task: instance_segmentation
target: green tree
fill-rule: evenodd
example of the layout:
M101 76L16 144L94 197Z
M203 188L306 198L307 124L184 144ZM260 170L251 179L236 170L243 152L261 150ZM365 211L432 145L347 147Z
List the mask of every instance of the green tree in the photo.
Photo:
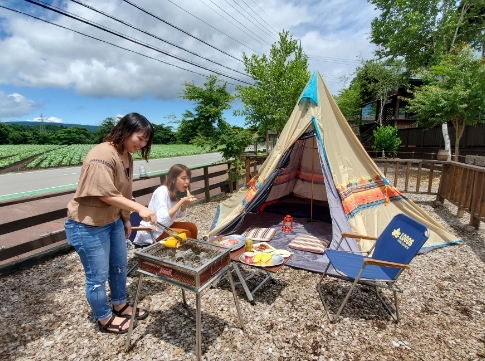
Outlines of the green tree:
M368 0L372 4L380 11L379 16L372 20L370 41L377 45L376 54L379 58L393 58L404 57L408 69L415 70L423 66L427 67L438 63L442 55L450 52L457 46L466 43L476 51L483 46L484 36L483 32L484 26L484 0Z
M459 150L459 142L467 125L473 125L484 121L483 117L485 109L485 58L476 58L470 48L466 48L459 52L444 56L439 64L422 73L422 77L425 84L421 87L412 90L414 97L408 100L409 104L408 110L417 114L419 124L429 128L448 122L452 123L455 130L455 151L454 160L458 162Z
M163 124L152 124L154 131L154 136L153 143L156 144L170 144L175 143L176 139L175 134L173 131L172 126L167 126Z
M385 155L385 151L395 155L402 141L398 136L398 131L397 126L380 126L373 131L374 139L373 149L376 151L382 151L383 158Z
M224 161L231 161L231 166L228 171L230 179L239 179L243 164L241 155L247 145L251 144L252 140L252 132L245 130L241 130L232 126L226 122L223 116L223 111L231 108L230 103L235 97L230 94L226 88L226 84L220 85L216 76L209 76L207 81L203 87L198 87L191 83L185 83L185 88L183 98L191 100L195 102L194 112L188 111L185 112L177 132L177 141L183 140L185 136L190 135L190 142L211 151L221 151Z
M380 111L378 117L378 123L382 125L383 121L383 114L384 106L387 100L392 93L397 91L399 87L407 84L409 80L409 74L404 67L404 63L400 60L376 61L378 60L363 60L361 65L356 72L357 74L355 83L359 85L359 89L362 97L370 97L373 99L379 99L380 105Z
M359 137L360 135L360 128L362 120L362 108L363 102L362 100L360 84L355 82L348 87L340 90L339 94L335 96L335 100L339 108L349 124L350 124Z
M216 131L209 137L197 136L193 141L193 143L210 151L217 151L222 153L223 160L231 163L228 172L229 178L232 180L236 180L240 179L245 166L242 155L245 148L256 140L251 131L236 126L232 126L224 120L221 120Z
M9 135L12 130L7 124L4 124L0 122L0 144L8 144L9 142L9 138L8 140Z
M222 120L224 120L223 111L231 108L230 103L236 98L228 92L226 88L226 83L220 84L217 76L210 75L204 85L204 87L199 87L192 83L186 82L182 98L195 102L195 106L193 111L187 110L184 114L179 126L177 140L186 139L191 140L197 136L206 137L211 137ZM181 134L183 132L186 134Z
M116 125L120 118L118 116L117 118L107 117L99 124L92 137L95 143L101 143L103 140L108 134L112 128Z
M90 144L92 140L91 135L88 130L84 127L78 126L62 129L55 133L52 139L53 143L56 144L66 145L75 144Z
M254 79L254 86L235 86L244 105L244 109L234 111L235 115L245 116L247 126L255 126L260 134L266 134L267 130L276 130L279 134L285 125L297 101L310 77L307 59L297 41L292 39L288 32L283 31L279 35L279 41L271 46L270 54L259 56L254 54L249 57L244 53L243 58L246 72Z
M17 131L18 130L14 130L10 132L8 136L8 140L9 144L27 144L28 142L27 132Z

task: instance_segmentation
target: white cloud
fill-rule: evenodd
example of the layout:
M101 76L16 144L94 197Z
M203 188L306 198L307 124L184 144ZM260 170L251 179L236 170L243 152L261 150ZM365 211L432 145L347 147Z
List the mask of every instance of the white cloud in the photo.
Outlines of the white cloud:
M0 41L2 52L0 59L0 84L35 87L73 88L78 94L94 97L122 97L134 99L149 95L157 99L174 99L181 95L184 81L194 81L198 86L204 82L205 77L137 55L58 27L0 9L5 36ZM251 11L252 21L257 23L256 19L269 30L268 22L277 32L281 30L280 26L301 40L304 50L308 54L335 58L356 59L359 54L369 58L372 50L367 39L374 10L365 0L342 1L330 0L308 3L296 0L268 0L258 3L258 8L253 1L247 3L267 22L265 23ZM250 15L221 1L214 1L238 21L230 17L208 0L179 0L174 3L211 25L206 25L168 1L156 2L149 0L138 0L137 4L218 48L238 58L245 52L250 55L253 48L257 53L269 52L269 44L275 40L261 31L243 17ZM244 68L242 63L182 33L122 1L114 0L97 1L89 0L90 5L204 57L244 73ZM62 7L68 11L211 69L217 69L236 78L249 80L241 75L134 30L72 2L63 0ZM175 65L203 74L210 74L205 70L201 69L132 43L77 21L49 12L42 12L34 5L25 5L26 11L59 24ZM327 78L330 90L334 92L340 88L338 77L353 72L355 64L310 60L310 70L318 70ZM222 78L232 83L240 84L232 79ZM217 31L212 26L223 31L227 36Z
M63 119L51 116L52 117L43 117L43 119L40 117L36 117L32 119L28 119L25 121L30 122L41 122L41 121L53 123L63 123Z
M28 99L22 95L17 93L13 93L8 95L4 92L0 90L0 119L5 119L19 117L29 114L32 111L38 108L39 106L35 101Z

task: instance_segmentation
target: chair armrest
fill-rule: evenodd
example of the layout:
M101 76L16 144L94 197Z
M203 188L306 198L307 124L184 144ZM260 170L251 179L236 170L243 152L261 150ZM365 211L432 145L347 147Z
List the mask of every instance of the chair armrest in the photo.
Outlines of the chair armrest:
M154 227L147 227L135 226L137 227L132 227L132 231L154 231L157 229Z
M388 267L401 268L405 269L409 268L409 265L392 262L385 261L373 259L371 258L364 258L363 261L365 265L371 265Z
M349 238L354 238L372 240L377 240L378 238L376 237L364 235L357 234L344 232L341 232L342 237Z

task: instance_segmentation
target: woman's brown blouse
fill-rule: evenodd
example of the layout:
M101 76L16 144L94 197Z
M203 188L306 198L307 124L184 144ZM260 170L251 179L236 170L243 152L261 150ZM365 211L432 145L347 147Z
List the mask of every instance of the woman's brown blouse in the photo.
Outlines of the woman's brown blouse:
M89 151L84 160L77 189L73 199L68 204L68 217L75 221L94 226L102 226L115 221L121 217L125 220L129 220L130 211L125 211L101 201L98 197L124 197L131 200L132 194L133 161L130 154L130 159L129 172L127 173L123 163L115 148L110 144L105 142L96 146Z

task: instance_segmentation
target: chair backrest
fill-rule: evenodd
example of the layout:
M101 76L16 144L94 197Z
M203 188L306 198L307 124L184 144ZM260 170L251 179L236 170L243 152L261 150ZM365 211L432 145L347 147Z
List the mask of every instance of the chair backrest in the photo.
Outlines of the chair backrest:
M133 228L139 226L142 219L137 212L132 212L130 215L130 222ZM136 236L137 231L132 231L130 236L129 237L130 241L133 242Z
M429 230L422 224L404 214L399 214L394 217L378 238L371 258L392 262L404 264L409 264L429 237ZM386 268L385 271L391 278L395 278L401 270L397 268Z

